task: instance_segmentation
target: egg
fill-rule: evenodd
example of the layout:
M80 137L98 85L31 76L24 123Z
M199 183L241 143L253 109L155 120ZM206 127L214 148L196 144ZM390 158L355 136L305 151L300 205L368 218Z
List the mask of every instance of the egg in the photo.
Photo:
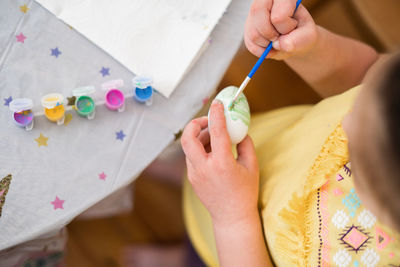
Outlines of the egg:
M247 99L243 93L240 94L234 104L231 110L228 109L228 106L233 99L236 92L237 92L238 88L234 86L230 86L225 88L220 92L219 92L215 98L219 100L223 103L224 107L224 111L226 122L227 130L231 140L231 143L235 145L241 142L246 136L249 128L250 122L250 110ZM208 116L209 118L210 113L209 111ZM210 118L209 121L210 124Z

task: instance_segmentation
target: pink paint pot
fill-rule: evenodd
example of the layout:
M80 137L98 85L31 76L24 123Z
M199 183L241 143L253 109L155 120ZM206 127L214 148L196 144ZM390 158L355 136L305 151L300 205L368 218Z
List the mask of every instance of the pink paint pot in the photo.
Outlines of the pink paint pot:
M106 91L105 99L105 103L107 107L111 110L117 110L121 113L124 109L124 107L125 97L123 92L117 88L123 87L124 83L123 84L123 80L113 80L102 84L102 88Z
M116 89L110 89L106 94L106 106L111 110L119 110L123 107L125 99L124 95L120 90Z
M10 110L13 111L13 117L14 121L17 125L21 127L25 127L26 130L31 130L33 127L34 119L33 121L34 115L31 109L33 108L33 103L31 99L25 98L20 98L12 101L9 105Z

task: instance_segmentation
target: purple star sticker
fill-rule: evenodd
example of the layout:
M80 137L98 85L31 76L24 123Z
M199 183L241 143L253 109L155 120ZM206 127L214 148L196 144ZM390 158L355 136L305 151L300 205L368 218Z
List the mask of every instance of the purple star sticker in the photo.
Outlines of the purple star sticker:
M100 72L102 75L104 77L111 74L109 72L110 70L110 68L101 67L103 68L100 70Z
M61 52L58 48L57 46L56 48L52 49L51 50L51 56L55 56L57 59L58 57L61 53Z
M4 104L5 106L9 106L10 102L13 100L11 96L7 98L4 98Z
M126 136L121 129L119 132L116 132L116 137L117 141L118 139L122 141L123 141L123 140Z

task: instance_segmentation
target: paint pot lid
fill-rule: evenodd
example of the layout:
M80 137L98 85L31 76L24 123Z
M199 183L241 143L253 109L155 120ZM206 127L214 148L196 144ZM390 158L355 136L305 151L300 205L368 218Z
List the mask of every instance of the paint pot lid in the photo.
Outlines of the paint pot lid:
M14 112L20 112L25 110L29 110L33 108L33 102L31 99L27 98L19 98L12 100L9 104L9 109Z
M93 86L83 86L85 87L80 87L75 89L72 91L72 95L77 97L82 96L86 96L95 93L95 87Z
M102 84L101 86L103 89L104 90L114 89L123 87L124 85L124 81L121 79L117 79L115 80L111 80Z
M64 96L58 93L53 93L51 94L50 94L43 96L41 100L42 106L48 109L51 109L59 105L63 105L64 103Z
M153 81L153 79L151 77L147 76L136 76L136 77L132 79L132 82L135 87L140 89L144 89L152 85Z

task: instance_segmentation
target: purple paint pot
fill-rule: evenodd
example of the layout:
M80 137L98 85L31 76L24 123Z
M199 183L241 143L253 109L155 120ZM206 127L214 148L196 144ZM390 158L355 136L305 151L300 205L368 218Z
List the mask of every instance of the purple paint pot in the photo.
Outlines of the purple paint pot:
M18 126L25 127L26 130L30 130L33 128L34 120L33 121L34 115L31 109L33 108L33 103L31 99L25 98L19 98L10 102L9 107L12 112L13 110L13 117L14 121Z
M118 79L120 80L113 80L102 84L102 88L106 91L105 99L105 103L107 107L111 110L117 110L121 113L124 109L125 97L123 92L122 91L118 89L124 86L123 80Z

